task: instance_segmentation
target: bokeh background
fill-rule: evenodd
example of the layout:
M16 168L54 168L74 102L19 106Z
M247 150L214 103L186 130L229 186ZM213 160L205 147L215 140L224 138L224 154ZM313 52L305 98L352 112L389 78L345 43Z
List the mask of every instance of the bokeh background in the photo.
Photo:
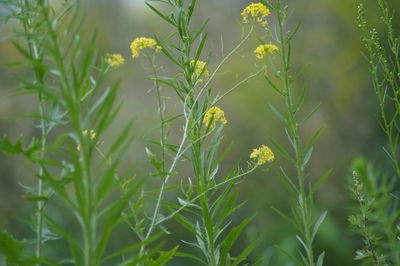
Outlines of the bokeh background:
M314 117L305 126L302 134L306 137L323 125L324 130L315 146L312 160L308 169L310 179L316 179L332 167L334 172L316 195L316 214L328 209L328 215L317 238L316 249L326 251L326 265L355 265L354 252L361 243L350 231L347 218L351 210L348 183L351 162L360 155L389 169L382 149L385 139L377 123L378 106L373 90L356 22L356 7L359 1L335 0L292 0L287 2L290 12L289 26L294 28L297 22L301 22L301 27L294 41L293 62L295 70L307 66L306 71L297 81L298 89L307 84L309 90L304 108L310 110L318 103L323 103ZM110 75L110 79L121 79L120 99L125 103L115 126L121 125L135 117L135 142L124 163L128 167L134 167L138 175L147 175L150 167L145 155L144 148L152 137L157 136L157 103L152 83L144 78L151 73L144 59L130 60L129 44L134 38L142 36L163 38L169 35L171 29L146 7L143 0L91 0L86 12L86 27L88 34L93 30L98 30L98 48L101 53L122 53L127 60L125 64ZM240 200L248 202L232 220L258 214L236 247L240 250L261 235L262 240L253 257L265 256L271 265L291 265L287 258L273 247L279 245L294 252L297 244L291 226L272 211L271 206L287 211L291 208L289 194L277 177L279 166L290 167L284 159L278 156L270 166L258 170L237 186ZM226 168L238 160L247 160L249 151L272 138L287 144L283 126L266 105L270 102L280 107L280 99L266 84L260 76L248 82L226 97L219 105L225 112L229 123L225 130L226 136L223 145L233 144L233 149L225 163ZM6 230L20 238L32 236L33 232L24 223L34 211L34 204L22 199L24 191L20 184L35 184L34 168L19 157L10 157L0 153L0 230ZM210 17L208 28L210 38L205 50L213 55L209 68L213 70L221 57L221 39L225 53L237 44L240 38L241 19L240 12L250 2L235 0L200 0L194 20L199 23ZM3 68L0 72L0 136L7 135L13 137L23 135L28 138L38 134L35 121L23 116L37 109L35 98L28 95L15 95L13 90L18 84L16 76L25 76L29 71L23 68ZM252 52L257 41L255 33L251 41L236 55L230 60L211 85L217 91L224 91L241 78L255 71L254 58ZM0 64L16 61L21 58L7 38L7 25L1 24ZM178 243L185 248L181 241L189 236L175 224L171 223L166 226L172 231L166 246L172 246ZM374 0L365 0L367 16L382 33L383 27L378 20L379 13ZM400 1L390 0L389 7L400 13ZM176 260L170 265L188 265L188 260ZM173 98L165 98L166 102L173 109L176 102ZM274 29L274 15L269 18L271 31ZM400 14L393 21L395 26L400 25ZM121 243L129 240L121 233ZM158 62L161 66L165 62L161 57ZM172 72L166 63L164 70ZM52 252L61 252L56 247Z

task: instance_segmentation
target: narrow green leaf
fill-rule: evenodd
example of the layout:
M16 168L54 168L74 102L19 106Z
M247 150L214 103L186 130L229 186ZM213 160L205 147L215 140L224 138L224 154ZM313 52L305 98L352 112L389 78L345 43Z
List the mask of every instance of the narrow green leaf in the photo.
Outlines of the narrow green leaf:
M333 170L333 168L332 168L328 170L327 170L321 178L313 185L312 189L311 194L314 194L319 188L326 180L331 174Z
M303 167L307 167L306 166L311 158L313 150L313 147L310 147L307 151L305 155L302 163Z
M196 204L185 200L179 197L177 199L180 205L184 207L193 207L198 209L202 209L201 208L200 206Z
M295 29L288 33L287 40L287 42L290 42L295 35L298 31L301 25L300 21L296 26Z
M309 251L308 246L306 244L303 240L299 235L296 235L297 240L299 241L304 248L307 254Z
M196 5L196 1L198 0L192 0L189 6L188 7L188 22L190 22L192 16Z
M311 237L311 241L312 243L317 233L320 226L323 222L327 215L327 211L324 211L320 216L316 222L314 226L313 231Z
M195 227L190 220L189 220L184 216L178 213L177 212L174 216L174 219L181 224L181 225L192 233L196 235L197 233Z
M168 52L167 46L162 43L157 37L156 39L157 43L162 47L162 51L166 57L167 56L171 61L171 62L175 63L177 66L182 67L182 64L177 61L174 56L173 57L169 51Z
M150 162L158 171L162 171L163 163L157 159L157 158L155 154L151 152L149 148L145 147L145 151L148 158Z
M268 103L268 105L272 111L279 119L280 120L285 123L286 123L286 118L270 103Z
M278 176L282 182L288 189L291 192L296 195L297 193L298 195L298 190L296 186L286 173L282 167L280 167L281 175L278 175Z
M205 33L201 40L196 52L194 60L195 60L196 63L200 57L201 54L203 50L205 43L207 39L208 33ZM205 68L202 70L205 71Z
M273 246L279 250L279 251L285 255L295 263L298 265L302 265L304 264L300 262L297 258L290 254L290 253L279 246L277 245Z
M323 266L324 256L325 256L325 252L322 252L319 256L317 261L316 266Z
M271 209L274 210L274 211L288 222L294 226L292 227L296 227L294 228L298 229L298 227L294 221L287 215L283 213L277 209L271 206Z
M299 98L296 105L296 112L298 112L301 108L304 102L305 96L307 91L307 87L305 85L300 95L299 94Z
M227 261L229 254L229 252L234 244L241 234L244 229L254 218L254 217L255 216L244 219L238 226L236 226L230 231L225 239L224 239L221 252L220 259L220 265L225 265Z
M321 103L320 103L307 115L306 116L299 124L300 125L304 124L306 122L317 112L321 105Z
M311 147L319 136L324 128L322 127L320 128L313 133L313 134L307 142L306 147Z
M7 233L3 231L4 232L0 232L0 254L2 254L5 256L7 263L12 264L10 265L15 265L19 264L21 255L24 245L19 241L14 238Z
M176 252L175 255L176 257L180 257L189 258L195 260L199 262L203 265L207 265L207 263L199 258L193 255L186 253L180 252Z
M285 96L285 93L278 88L269 77L265 75L264 77L270 86L279 94L283 96Z
M192 38L192 41L194 41L199 37L202 32L204 32L205 27L207 26L210 20L208 18L202 25L200 28Z
M174 257L177 250L178 250L179 246L177 246L172 249L168 251L165 251L161 252L158 258L149 265L153 266L157 266L164 265Z
M259 240L255 240L257 241L253 241L239 256L235 258L234 263L232 263L232 266L236 266L238 265L247 258L250 253L256 248L259 243Z
M145 0L145 4L154 12L158 15L164 20L173 26L177 26L175 21L173 20L169 17L163 14L157 9L146 1Z
M290 162L294 162L293 158L291 158L291 157L287 151L275 140L271 138L269 140L274 150L278 151L280 155L281 155Z

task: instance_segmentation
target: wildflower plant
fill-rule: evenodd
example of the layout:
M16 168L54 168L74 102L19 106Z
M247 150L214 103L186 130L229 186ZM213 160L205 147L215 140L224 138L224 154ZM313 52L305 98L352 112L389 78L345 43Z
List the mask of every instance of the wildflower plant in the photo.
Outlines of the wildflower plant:
M40 138L33 138L26 147L22 138L14 142L7 137L2 138L0 142L0 150L8 154L22 154L36 167L37 188L25 186L27 193L26 198L36 203L36 210L32 224L35 232L34 238L26 241L19 241L4 232L0 233L1 251L9 265L61 265L65 264L82 265L107 265L123 262L128 264L159 265L173 257L175 249L161 253L155 246L150 253L139 252L156 239L157 235L144 241L132 239L130 245L117 249L110 248L109 244L112 234L117 227L124 223L128 223L136 213L131 213L127 216L122 215L132 200L141 198L140 188L143 182L138 178L133 178L117 173L122 158L132 142L131 123L120 129L113 129L117 139L107 139L109 149L97 144L112 125L119 110L116 100L118 89L118 83L107 85L106 78L109 67L123 64L123 57L119 55L106 55L100 58L96 55L96 38L94 33L89 39L83 38L81 5L80 1L63 1L61 5L54 6L51 1L44 0L32 1L6 0L1 2L8 8L9 13L5 19L12 26L15 33L12 37L14 46L24 59L23 65L32 71L32 77L21 81L21 85L16 89L21 93L37 95L38 112L31 116L37 119L37 126L40 131ZM49 242L68 245L70 255L66 258L48 258L45 251L49 246ZM63 210L61 219L46 211L48 206L62 206ZM77 224L80 232L70 231L63 218L74 217L72 224ZM33 246L34 254L29 253Z
M312 161L313 147L322 130L318 129L305 139L301 132L320 107L304 110L307 88L300 90L297 79L300 75L293 66L293 41L299 28L289 29L288 7L280 0L261 0L245 7L236 16L242 27L236 44L226 54L221 40L221 59L208 46L207 19L197 26L193 21L200 0L144 0L154 15L169 27L169 32L161 36L131 36L131 42L125 44L131 61L151 66L147 80L155 86L149 91L156 98L158 123L155 127L158 137L149 140L142 154L146 156L152 168L138 176L134 168L122 169L122 163L135 164L127 154L134 139L133 122L127 122L121 129L114 124L123 103L118 103L119 83L111 81L109 73L127 67L128 58L123 52L107 53L97 49L96 33L88 34L90 28L84 31L86 12L84 0L0 0L1 7L8 11L3 19L12 31L9 38L23 60L13 65L24 68L30 75L18 79L21 84L14 90L19 94L32 94L37 102L37 110L27 116L35 121L34 138L4 136L0 140L0 151L10 155L21 155L33 166L36 185L21 184L26 191L24 197L34 206L29 224L34 231L23 241L0 230L0 265L3 261L8 265L125 265L146 266L171 265L182 259L197 265L223 266L242 265L264 265L265 254L256 254L259 238L240 249L238 245L255 216L238 217L237 212L246 204L238 201L238 188L254 170L286 159L292 167L280 167L278 176L290 193L291 210L289 214L276 208L272 209L297 231L292 241L297 243L298 253L294 254L279 246L275 247L297 265L323 266L325 251L316 250L316 237L327 215L327 210L317 214L316 193L330 175L331 169L318 178L311 178L308 168ZM400 174L399 149L400 136L399 59L400 36L396 36L391 13L383 0L377 0L381 13L381 19L387 30L387 42L381 42L377 29L369 28L362 4L358 10L358 21L380 110L379 122L388 141L383 150L390 165L390 171L362 159L356 159L350 168L354 170L349 187L357 206L348 220L363 244L356 252L355 260L376 265L400 265L400 218L398 188ZM276 91L281 107L269 104L270 109L283 126L281 133L287 136L287 144L281 143L271 138L251 149L239 160L227 159L233 146L225 148L224 135L236 126L229 109L224 109L221 100L256 76L263 76L266 89ZM236 54L244 51L244 45L261 29L263 35L249 52L257 69L225 88L219 88L218 76ZM188 233L176 244L171 241L171 235L182 230ZM50 253L53 246L69 248L57 254ZM121 241L119 229L130 234Z
M283 6L281 0L277 0L272 4L266 1L261 1L265 8L269 8L276 19L277 28L274 35L267 29L266 31L270 44L265 44L263 39L259 40L263 43L254 50L256 59L261 59L268 54L268 60L262 62L271 66L267 69L264 76L268 86L276 91L285 105L286 110L279 110L270 103L271 110L285 126L285 132L292 149L291 153L275 140L271 140L272 146L277 153L294 165L296 171L292 174L280 167L280 175L281 179L293 196L292 216L289 216L274 208L275 211L296 228L298 233L296 237L300 246L300 258L291 255L280 247L277 247L286 254L298 265L323 265L324 253L315 254L313 244L319 228L327 215L326 210L316 219L314 213L314 194L331 172L330 169L315 183L307 179L306 169L312 155L314 142L320 134L321 129L315 131L307 141L303 141L300 131L301 127L313 117L319 106L312 110L302 118L300 114L306 94L306 88L301 91L297 91L294 77L298 75L292 71L292 41L299 27L292 30L287 30L287 6ZM252 157L264 152L263 161L270 157L269 151L261 149L255 150Z
M400 106L399 92L400 88L399 82L400 74L400 61L398 48L400 44L399 36L395 35L394 29L392 24L393 18L384 0L378 0L377 2L381 12L381 19L387 30L387 36L388 50L379 38L377 30L369 27L365 17L365 11L362 3L358 7L358 24L364 45L366 49L370 72L372 76L374 89L379 101L380 113L380 124L387 138L388 146L383 148L389 159L393 169L398 177L400 177L399 154L399 140L400 132L399 128Z
M215 95L210 85L216 74L223 65L249 38L252 28L251 26L238 45L222 59L214 71L210 69L211 55L205 62L200 59L204 53L207 37L206 27L207 21L202 24L199 29L191 29L191 21L197 4L195 0L187 1L173 0L171 1L146 1L146 5L173 28L173 32L165 42L160 38L155 38L156 43L161 47L161 51L176 68L177 73L172 77L161 76L152 56L147 56L153 70L153 75L150 79L154 81L159 105L160 129L160 141L152 141L159 145L161 158L157 157L154 152L149 152L153 165L157 170L162 183L152 218L151 226L148 230L146 236L150 236L153 231L165 221L173 218L192 234L192 238L183 240L185 244L198 248L202 255L192 254L181 254L182 256L192 258L204 265L238 265L245 260L256 244L255 242L236 256L232 253L231 249L245 227L251 221L252 217L245 219L235 226L230 220L232 213L239 209L243 204L235 205L235 184L258 167L258 163L250 162L245 170L237 165L224 176L221 174L220 165L228 151L220 151L220 147L223 136L224 125L228 123L225 112L216 105L223 97L260 72L252 74L220 95ZM176 176L175 170L182 159L186 159L191 164L191 177L186 180L187 185L182 187L182 196L174 203L169 202L161 206L170 179ZM161 86L172 89L176 94L181 106L181 113L168 116L164 113L166 103L162 101ZM181 130L181 139L179 144L170 143L166 131L173 129L173 124L179 121L184 121ZM171 13L167 14L154 6L158 2L163 3ZM162 206L169 213L162 215Z
M399 241L396 237L400 232L400 227L398 226L399 214L399 210L394 207L395 201L393 198L393 194L396 184L391 176L383 169L376 164L369 162L363 158L358 158L350 165L353 171L352 178L350 182L350 189L357 204L354 208L353 214L348 218L352 231L362 237L362 247L356 250L354 259L373 265L396 265L399 259Z
M400 218L398 188L400 174L399 161L399 141L400 137L399 120L400 108L399 99L400 85L400 59L399 54L400 36L396 36L393 20L393 16L384 0L376 0L380 13L380 19L386 30L384 35L387 40L381 41L379 32L367 21L363 4L358 5L358 25L366 52L366 56L372 80L372 84L379 103L379 124L386 137L386 144L382 147L391 168L387 167L386 171L379 170L379 167L367 161L359 159L352 166L354 173L353 181L350 187L359 206L349 218L350 223L353 227L353 231L362 237L364 246L356 251L355 259L376 265L400 265Z

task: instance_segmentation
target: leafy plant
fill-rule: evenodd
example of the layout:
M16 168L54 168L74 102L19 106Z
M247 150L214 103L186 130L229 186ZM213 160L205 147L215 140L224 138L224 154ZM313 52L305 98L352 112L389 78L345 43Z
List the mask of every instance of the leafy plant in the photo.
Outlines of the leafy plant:
M23 65L32 70L32 79L22 80L18 92L38 95L39 114L31 114L37 121L41 134L39 139L33 139L28 147L24 147L21 138L14 143L4 136L0 145L2 151L11 154L22 154L37 166L38 188L26 187L29 193L26 198L37 203L36 219L33 223L36 233L36 251L34 257L38 264L51 264L98 265L123 256L125 263L144 263L148 265L160 265L160 260L167 261L174 253L175 249L158 255L158 248L153 248L152 254L133 253L157 239L157 234L145 241L134 243L120 250L114 250L112 254L105 254L112 232L125 220L122 212L133 198L140 197L139 190L144 182L138 178L133 180L119 174L118 170L121 160L132 141L130 123L120 130L112 130L117 136L113 142L108 141L106 149L101 140L106 131L111 127L120 107L115 101L118 90L118 82L108 86L105 77L113 65L109 58L99 59L95 52L96 33L88 39L84 38L80 1L65 1L59 6L52 5L51 1L43 0L35 1L3 1L11 11L5 19L15 25L13 41L15 47L25 59ZM48 241L66 241L69 245L71 257L55 261L45 258L42 251ZM59 205L64 207L63 214L72 216L79 225L81 232L71 232L61 219L46 211L46 205ZM7 259L21 262L18 258L22 248L15 243L15 256L6 250Z
M154 80L159 106L160 128L161 141L152 141L160 146L161 159L157 158L152 152L148 151L150 159L157 171L156 175L162 177L162 184L152 219L152 224L156 225L169 219L173 218L192 233L195 242L183 241L187 244L198 248L202 253L203 257L198 257L194 254L181 254L181 256L192 258L205 265L238 265L244 261L256 244L255 242L235 257L231 253L231 249L245 227L253 218L244 219L238 226L233 226L230 216L243 205L235 205L236 194L234 190L234 185L257 168L260 157L255 155L255 161L249 164L245 170L237 165L222 178L220 164L229 151L219 151L223 135L224 124L228 123L224 113L216 104L229 93L262 71L262 70L252 74L219 95L214 95L213 91L209 86L218 71L241 46L248 40L253 28L251 27L244 35L240 43L223 58L214 71L208 70L212 57L208 56L207 61L201 61L208 34L205 30L208 21L204 22L198 29L192 29L191 24L197 1L174 1L147 1L146 5L173 28L173 33L164 41L156 37L156 43L146 38L135 39L131 46L135 56L140 42L147 43L144 46L160 50L176 68L177 73L171 77L166 77L159 74L153 57L144 52L152 66L154 76L149 79ZM173 171L181 158L191 165L193 179L187 178L186 185L182 185L183 197L177 197L177 203L164 203L170 214L158 220L162 198L168 182L171 177L177 174ZM167 115L163 112L166 106L161 93L163 86L171 89L176 93L181 105L181 113ZM174 128L174 122L183 121L181 141L178 145L169 143L166 132ZM153 5L157 2L163 3L170 11L164 11ZM148 236L154 227L150 227L147 233ZM171 155L171 160L166 155Z
M277 0L273 5L266 1L261 1L264 5L271 9L276 16L277 22L276 35L272 35L267 28L268 43L260 38L260 44L254 51L256 58L260 60L265 64L269 63L271 69L264 76L268 86L276 91L281 98L287 109L281 111L270 103L269 106L271 110L276 116L285 126L285 133L289 141L292 152L287 151L284 147L276 141L271 139L271 142L275 150L295 167L295 173L291 174L280 167L280 175L281 179L293 196L294 203L292 209L292 215L289 216L274 208L274 210L293 226L300 234L295 236L301 245L300 260L284 251L294 262L300 265L322 265L324 258L324 251L316 257L313 245L316 235L328 212L324 211L316 220L313 213L314 207L314 195L320 186L329 176L332 170L329 170L319 178L317 182L313 183L309 178L306 172L306 168L311 159L313 151L313 145L323 129L316 130L308 140L304 141L300 133L300 129L312 118L319 108L319 105L310 111L304 116L300 115L308 88L306 87L300 91L296 90L296 78L300 74L294 72L292 65L292 42L299 28L299 24L294 30L287 30L287 20L288 6L283 6L282 1ZM275 53L280 57L279 62L273 58ZM282 250L279 246L278 249Z
M393 18L384 0L376 0L381 14L380 19L387 31L387 44L381 41L377 29L369 27L362 3L358 7L358 23L363 43L367 51L367 58L375 92L377 96L380 110L379 123L386 137L387 143L383 148L391 165L392 171L377 171L375 166L360 159L353 164L354 173L351 188L353 194L359 205L357 213L349 217L350 223L355 227L355 231L362 236L364 244L363 249L356 251L356 259L368 261L376 265L396 265L400 263L399 252L399 230L398 191L400 173L399 168L399 139L400 135L399 124L399 113L400 109L399 100L399 81L400 75L399 71L400 61L398 48L400 44L399 36L396 37L392 22Z
M399 241L396 238L399 232L398 224L399 214L397 207L397 201L392 193L395 188L395 184L394 179L371 163L362 158L358 158L353 163L351 168L354 169L352 180L350 187L354 197L358 204L357 208L357 213L350 216L349 221L355 231L363 237L364 248L356 251L356 260L364 260L375 265L396 265L398 258Z

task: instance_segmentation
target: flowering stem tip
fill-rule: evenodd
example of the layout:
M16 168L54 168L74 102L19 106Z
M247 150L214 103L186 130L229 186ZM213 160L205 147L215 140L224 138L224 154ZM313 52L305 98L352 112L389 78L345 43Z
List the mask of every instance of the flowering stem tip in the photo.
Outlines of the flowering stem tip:
M261 3L252 3L243 10L241 14L242 18L244 24L249 22L248 20L249 16L250 16L257 19L257 22L261 23L261 25L265 27L268 23L266 19L266 17L270 14L270 10L264 5Z
M130 47L132 52L132 58L137 58L139 55L139 51L144 49L149 48L153 49L157 52L161 51L162 47L156 44L158 43L153 39L151 38L139 37L141 38L137 38L131 43Z
M211 129L214 128L216 122L218 121L223 124L225 124L228 122L226 118L225 117L224 111L219 108L215 106L210 108L209 108L207 112L205 113L203 121L205 125Z
M272 162L273 161L275 157L273 152L272 151L268 146L264 145L262 145L262 146L256 149L253 149L253 151L250 155L250 158L258 160L257 164L260 165L262 165L268 162Z

